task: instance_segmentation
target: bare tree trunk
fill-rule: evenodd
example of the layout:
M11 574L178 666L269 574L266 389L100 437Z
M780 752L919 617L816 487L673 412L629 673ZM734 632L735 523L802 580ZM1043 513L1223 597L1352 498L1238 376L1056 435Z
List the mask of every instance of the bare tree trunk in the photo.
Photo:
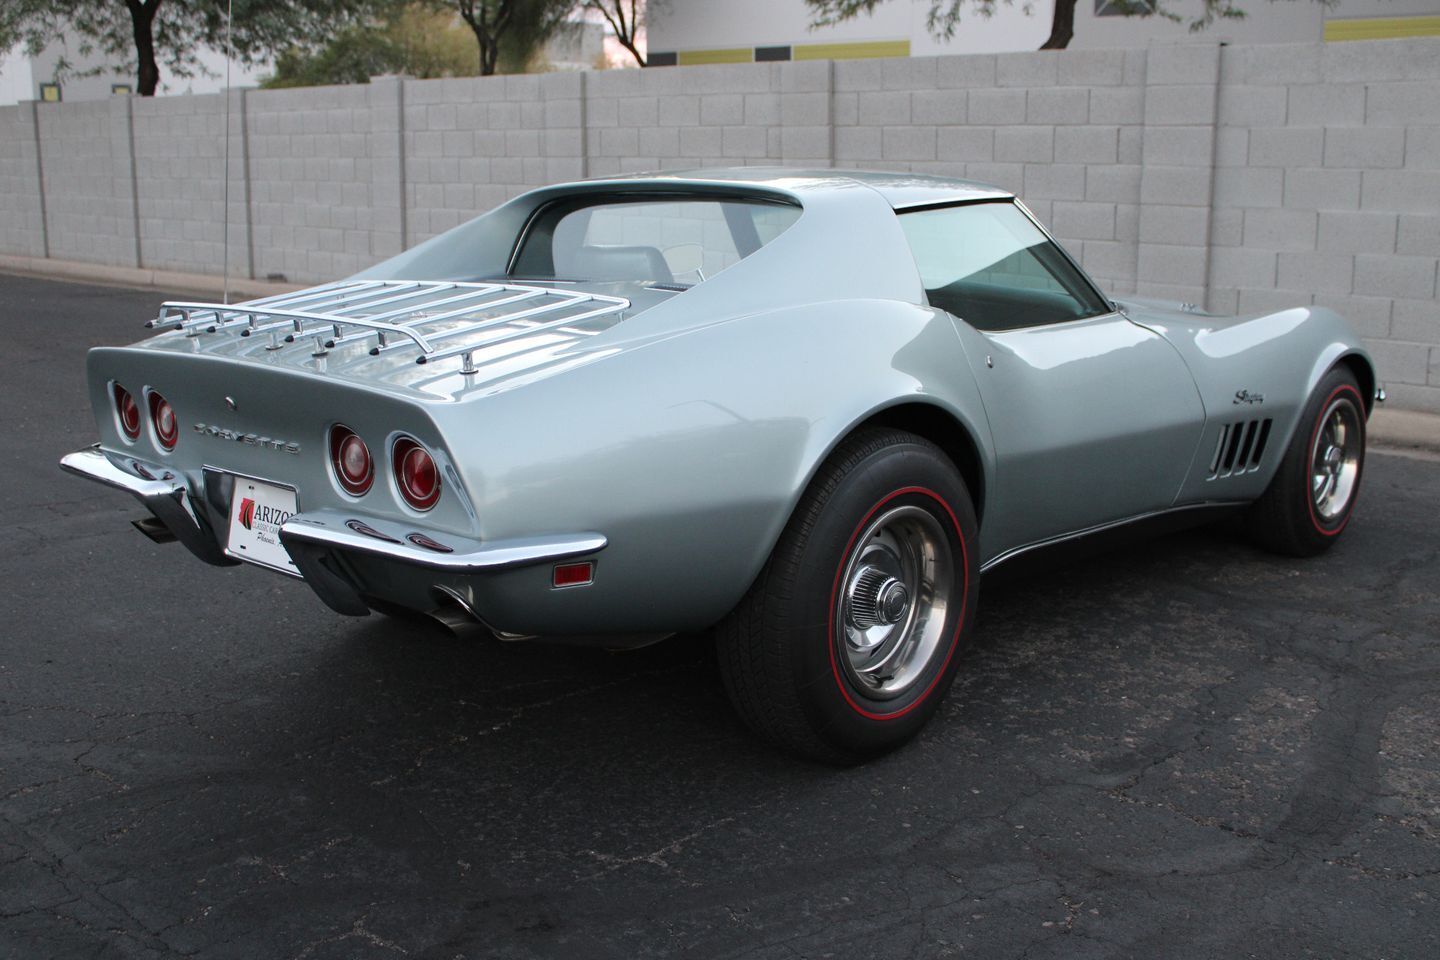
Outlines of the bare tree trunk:
M137 76L137 93L142 96L155 96L159 80L159 70L155 55L153 28L154 19L162 0L125 0L132 22L132 28L138 63Z
M480 68L482 76L490 76L495 74L497 66L499 49L498 40L476 36L480 51Z
M476 37L479 54L480 75L489 76L495 73L498 62L500 39L509 24L515 9L511 0L499 0L494 10L493 19L487 0L458 0L459 12Z
M633 57L640 67L648 66L646 58L639 51L635 43L636 35L638 31L640 14L635 0L628 0L630 13L627 23L626 10L627 0L613 0L614 10L603 0L595 0L585 6L594 9L598 9L609 24L617 40Z
M630 52L640 67L647 67L648 65L646 58L638 50L632 40L627 38L617 37L622 46Z
M1065 49L1073 38L1074 32L1074 19L1076 0L1055 0L1054 13L1052 23L1052 31L1049 37L1040 49Z

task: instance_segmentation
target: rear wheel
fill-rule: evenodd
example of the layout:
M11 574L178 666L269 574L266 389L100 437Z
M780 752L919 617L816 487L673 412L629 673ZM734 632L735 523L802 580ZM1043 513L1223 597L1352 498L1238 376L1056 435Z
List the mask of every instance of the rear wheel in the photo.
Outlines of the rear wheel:
M1337 366L1320 381L1305 408L1279 468L1269 487L1250 509L1247 519L1251 534L1258 543L1278 553L1294 556L1312 556L1329 548L1346 528L1358 496L1364 462L1366 434L1365 407L1357 381L1347 369Z
M954 678L960 648L972 623L978 583L975 518L968 491L954 467L939 449L916 435L879 429L852 437L825 462L798 506L761 575L734 613L719 627L717 638L722 674L737 711L755 731L790 751L829 762L850 762L892 749L912 737L929 719Z

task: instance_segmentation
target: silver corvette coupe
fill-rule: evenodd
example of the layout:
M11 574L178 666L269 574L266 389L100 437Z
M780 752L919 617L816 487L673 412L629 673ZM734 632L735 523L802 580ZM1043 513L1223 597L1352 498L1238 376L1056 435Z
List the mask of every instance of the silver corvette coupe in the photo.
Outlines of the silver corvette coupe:
M981 573L1033 549L1139 522L1240 511L1257 542L1289 556L1328 549L1346 528L1360 488L1368 411L1384 395L1362 342L1340 316L1310 306L1236 319L1186 305L1107 297L1011 193L975 183L913 175L745 169L580 182L538 189L345 281L237 305L167 302L150 325L161 333L128 347L91 350L87 374L101 442L62 459L64 469L134 494L152 514L136 525L157 541L177 540L208 564L250 563L302 579L339 614L416 611L469 619L504 638L545 638L620 646L713 627L724 679L740 715L759 733L802 755L843 763L896 747L923 726L950 685L973 620Z

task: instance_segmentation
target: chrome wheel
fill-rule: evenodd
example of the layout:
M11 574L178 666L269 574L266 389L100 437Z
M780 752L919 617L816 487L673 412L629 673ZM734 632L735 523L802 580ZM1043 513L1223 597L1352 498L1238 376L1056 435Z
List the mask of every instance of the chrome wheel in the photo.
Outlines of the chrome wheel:
M951 545L939 521L927 510L914 506L902 506L887 510L867 524L857 539L840 579L841 592L836 601L836 642L846 675L859 691L871 699L892 699L903 695L923 676L944 639L947 614L954 595L956 575Z
M1348 508L1356 487L1363 454L1363 443L1359 412L1350 399L1342 397L1334 400L1325 411L1315 435L1310 452L1310 495L1315 514L1321 521L1330 522L1342 516Z

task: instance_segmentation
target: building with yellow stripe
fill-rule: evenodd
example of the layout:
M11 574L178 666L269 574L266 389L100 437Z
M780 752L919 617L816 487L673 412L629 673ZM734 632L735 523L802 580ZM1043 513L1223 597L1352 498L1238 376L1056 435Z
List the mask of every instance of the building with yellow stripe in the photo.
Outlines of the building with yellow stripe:
M1051 34L1054 0L1039 0L1031 5L999 3L989 18L977 14L974 0L962 7L962 18L952 39L934 38L926 25L932 0L885 0L871 13L834 26L811 29L812 13L803 0L662 0L649 12L648 41L652 65L683 65L805 59L847 59L1026 50L1038 49ZM1440 36L1440 0L1340 0L1328 5L1317 0L1236 0L1245 18L1219 21L1199 35L1208 40L1238 43L1274 43ZM1188 26L1203 10L1202 0L1181 0L1165 4L1165 10L1181 18L1177 21L1154 15L1134 15L1155 0L1076 0L1071 49L1137 47L1197 38Z

